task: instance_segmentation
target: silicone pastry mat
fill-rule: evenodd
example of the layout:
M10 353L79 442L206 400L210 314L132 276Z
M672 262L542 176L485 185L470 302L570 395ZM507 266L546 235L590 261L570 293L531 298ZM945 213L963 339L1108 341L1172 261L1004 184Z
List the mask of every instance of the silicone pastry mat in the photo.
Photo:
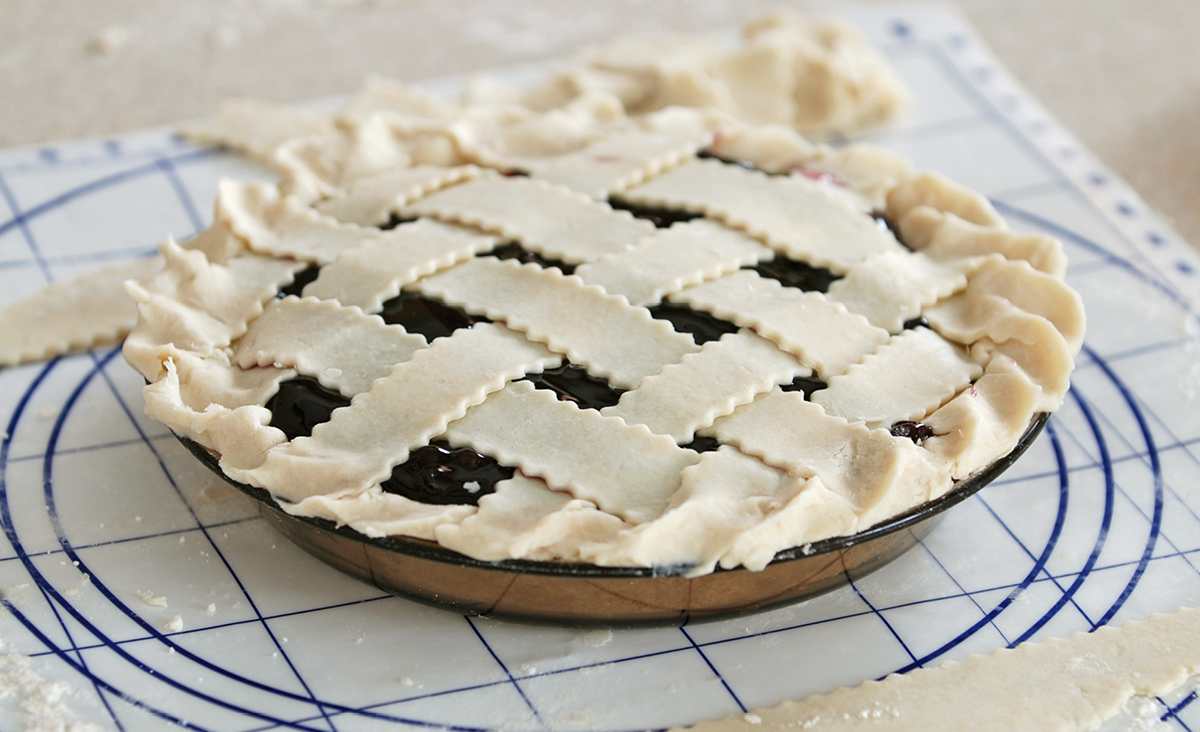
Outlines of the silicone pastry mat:
M16 729L34 710L115 730L159 730L169 722L196 730L311 730L323 732L388 729L638 730L684 725L952 659L1200 603L1200 363L1197 354L1200 259L1018 88L957 17L936 9L854 16L914 91L912 110L888 130L865 137L987 194L1014 228L1059 236L1070 255L1069 283L1084 296L1090 320L1087 338L1066 404L1025 457L997 482L952 512L924 542L892 565L808 603L734 620L666 629L566 630L465 617L387 596L321 565L268 528L251 503L206 471L159 425L142 416L139 378L112 349L0 371L0 586L2 593L0 679L0 728ZM183 239L205 225L219 176L258 177L267 173L225 152L196 148L157 131L103 140L0 153L0 300L10 300L110 261L147 255L167 232ZM1174 729L1200 729L1200 706L1187 691L1153 702L1154 713Z

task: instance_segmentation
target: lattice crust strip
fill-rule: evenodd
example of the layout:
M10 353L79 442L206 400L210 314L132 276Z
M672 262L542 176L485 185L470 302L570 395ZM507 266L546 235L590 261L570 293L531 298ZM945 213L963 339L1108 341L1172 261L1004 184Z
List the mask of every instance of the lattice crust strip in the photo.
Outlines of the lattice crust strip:
M967 277L963 270L969 268L973 260L965 262L940 263L918 254L904 254L897 252L886 252L870 256L850 269L845 277L832 283L828 291L829 298L845 305L850 311L864 316L874 325L895 334L902 330L906 321L920 316L923 308L966 287Z
M840 374L888 340L888 332L871 324L862 316L850 312L842 305L817 292L807 292L784 286L777 281L748 270L741 270L731 275L686 289L672 296L671 301L682 303L754 330L793 354L824 379Z
M318 201L313 207L319 212L343 222L365 226L378 226L387 222L391 216L408 204L438 190L482 175L486 171L475 166L460 166L449 168L432 165L419 165L411 167L396 169L354 179L345 196Z
M460 227L426 219L421 219L384 232L376 238L365 240L356 247L342 251L333 262L321 268L318 277L304 288L303 295L336 301L343 305L359 307L366 312L378 312L384 302L398 295L402 287L436 271L445 269L495 247L497 240Z
M358 494L387 479L393 466L406 461L409 451L444 431L445 426L513 378L559 365L562 358L500 325L479 324L470 329L462 329L415 352L409 360L395 366L387 377L375 380L368 391L358 394L348 407L334 411L329 421L315 426L311 437L299 437L270 451L263 465L246 473L258 485L271 486L274 496L295 503L313 495L341 496ZM417 394L409 387L414 383L425 384Z
M290 196L280 196L277 187L262 183L247 183L223 180L219 185L215 211L216 220L226 225L254 251L263 254L325 264L334 260L339 252L358 245L361 241L378 236L380 230L342 223L321 214Z
M827 388L814 392L811 399L830 414L855 422L864 422L869 428L886 427L899 421L920 420L965 387L982 373L982 368L968 358L962 350L944 340L929 328L919 327L892 337L887 343L842 374L829 379Z
M445 547L486 561L510 558L576 562L590 561L582 552L584 546L610 543L628 524L617 517L599 510L593 502L574 498L568 493L550 490L542 480L517 473L513 478L496 484L494 493L480 498L478 512L464 519L460 524L440 526L436 534L437 541Z
M609 135L573 153L531 162L526 168L533 177L563 186L598 200L606 200L612 193L622 191L639 184L693 157L697 151L711 143L712 135L706 132L687 134L631 130Z
M738 406L750 402L758 394L769 390L776 385L789 383L798 376L809 376L812 372L792 355L750 331L745 329L705 344L699 352L684 356L679 363L665 366L658 374L646 377L637 388L622 395L618 404L602 410L602 414L619 417L631 424L645 424L653 432L670 436L680 445L689 443L698 429L710 426L715 418L728 414Z
M595 261L578 266L574 273L588 283L601 285L611 294L624 295L632 304L645 306L654 304L686 287L729 274L742 267L774 258L774 251L740 231L703 219L676 224L642 240L631 249L604 256Z
M644 377L656 374L666 365L678 362L685 355L699 350L690 335L675 332L669 323L654 319L646 309L631 306L623 297L606 294L601 287L586 285L579 277L565 276L557 269L481 256L412 284L411 289L497 320L558 352L619 388L633 389Z
M408 216L431 216L443 221L466 224L517 241L523 246L548 258L576 264L595 260L602 255L630 248L638 239L656 232L653 224L564 188L540 181L517 177L489 177L478 179L437 192L404 208L402 214Z
M279 287L293 281L295 271L304 267L299 263L252 255L238 257L223 265L210 262L202 252L184 250L169 239L159 247L165 262L162 270L139 283L129 283L126 287L129 294L138 304L139 316L144 327L137 329L126 339L124 357L144 374L161 375L167 349L171 348L206 356L224 348L246 331L248 322L262 311L263 305L274 297Z
M873 253L904 250L891 233L877 226L871 218L854 209L844 198L801 176L773 176L712 160L696 160L677 167L641 186L632 188L620 194L621 199L640 205L684 210L705 215L746 231L792 259L827 268L840 274Z
M799 480L726 446L717 451L702 454L698 463L683 470L681 487L671 501L671 505L658 520L621 532L611 544L588 556L594 564L612 566L685 566L689 577L711 572L718 562L732 566L740 564L761 568L779 550L798 545L793 530L803 532L819 523L815 536L824 530L853 531L857 517L847 503L823 488L818 481ZM792 515L802 505L805 516L782 531L776 517L780 514ZM758 539L753 550L747 552L741 538L747 531ZM824 502L811 500L822 492L834 500Z
M349 397L368 390L375 379L387 376L396 364L409 360L416 351L428 346L423 335L406 333L402 326L385 324L378 316L366 315L357 307L342 307L335 302L290 297L268 304L262 314L251 323L248 332L237 344L236 361L242 369L271 365L295 368L299 373L317 378L324 387L333 389Z
M950 482L937 465L922 454L922 450L907 439L893 437L885 430L871 430L860 424L827 414L819 405L805 401L802 394L773 389L715 422L712 428L704 432L792 475L803 478L818 477L824 485L847 501L859 515L859 528L866 528L900 509L927 500L932 486Z
M552 391L535 389L530 382L515 382L468 411L465 417L450 424L445 437L454 445L465 445L480 453L492 455L502 464L518 467L523 474L542 478L552 489L566 491L575 497L593 502L602 509L637 525L659 516L680 484L680 471L699 460L697 453L679 447L667 436L653 434L644 425L630 425L618 418L604 416L594 410L580 409L570 402L559 401Z

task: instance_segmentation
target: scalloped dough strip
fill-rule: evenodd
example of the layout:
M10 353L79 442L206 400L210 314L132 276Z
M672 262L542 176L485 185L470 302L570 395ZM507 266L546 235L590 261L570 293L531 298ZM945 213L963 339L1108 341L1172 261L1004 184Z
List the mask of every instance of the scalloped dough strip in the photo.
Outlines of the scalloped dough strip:
M903 250L890 232L879 228L872 218L857 211L842 197L803 177L773 176L712 160L695 160L671 170L643 185L621 193L619 198L638 205L677 209L704 214L746 231L792 259L827 268L840 274L872 253Z
M308 135L333 133L335 129L333 121L326 115L301 111L289 106L248 99L232 99L222 102L212 117L181 125L179 131L185 138L196 142L225 145L244 152L262 162L270 164L276 147L289 139Z
M899 421L919 420L940 406L981 374L982 369L955 346L945 341L929 328L919 327L893 337L884 345L842 374L829 379L827 388L814 392L811 400L823 407L827 413L855 422L865 422L868 427L887 427Z
M591 374L607 378L616 387L632 389L645 377L656 374L666 365L678 362L685 355L699 350L690 335L675 332L668 323L654 319L646 309L631 306L623 297L606 294L601 287L586 285L579 277L565 276L557 269L481 256L418 281L410 288L504 323L588 369Z
M793 354L824 379L842 373L888 340L887 331L870 324L863 316L849 312L846 307L817 292L807 292L784 286L776 280L762 277L753 271L739 270L732 275L686 289L672 296L670 300L703 310L744 327L749 327Z
M744 266L774 258L774 251L742 232L705 219L699 219L677 224L643 239L631 249L603 256L597 260L577 267L574 273L588 283L601 285L611 294L623 295L634 305L649 306L686 287L729 274Z
M342 305L359 307L366 312L379 312L385 301L398 295L402 287L424 276L449 267L495 247L497 240L461 227L427 219L421 219L412 223L404 224L341 252L333 262L321 268L318 277L304 288L303 296L337 301Z
M8 304L0 310L0 366L10 366L117 342L137 324L137 307L123 288L124 281L144 279L163 267L162 257L151 257L109 266L76 278L52 283L28 297Z
M276 186L263 183L250 183L222 180L219 185L215 213L216 220L224 224L258 253L324 264L332 262L341 251L357 246L361 242L379 235L379 230L350 224L343 224L306 206L293 196L281 196Z
M1039 407L1040 387L1029 378L1011 358L994 357L983 374L974 384L923 420L935 434L923 442L922 447L951 464L951 478L959 480L1011 451L1028 428L1035 413L1042 411Z
M397 365L386 378L374 380L369 391L356 395L349 406L334 411L329 421L315 426L311 437L299 437L270 451L263 465L245 474L258 485L270 485L275 496L295 503L315 494L336 497L359 494L389 477L392 466L405 462L410 450L425 443L493 391L501 389L508 380L559 365L561 357L499 325L479 324L470 329L461 329L414 353L411 359ZM426 384L419 392L413 392L406 384Z
M848 501L860 516L859 528L865 528L889 516L900 507L912 506L928 499L932 485L949 480L942 477L934 462L920 454L921 450L908 440L827 414L819 405L804 400L804 395L775 388L715 422L705 433L794 476L805 478L818 477L824 485Z
M1036 269L1059 278L1065 274L1068 262L1060 241L1046 235L1018 234L1008 230L981 226L966 221L953 214L922 205L909 210L897 222L902 238L907 245L930 257L941 260L999 254L1010 260L1026 260Z
M611 542L619 531L630 526L619 518L599 510L593 502L573 498L570 494L549 489L544 481L517 473L513 478L496 484L494 493L480 497L477 512L456 525L450 524L438 527L435 539L445 547L485 561L515 558L550 561L585 562L583 547Z
M340 525L346 525L367 536L378 537L401 535L433 540L439 527L459 522L475 513L476 507L467 505L434 505L417 502L400 495L387 492L377 486L356 495L336 497L321 495L311 496L295 504L282 503L281 508L292 515L322 518Z
M533 177L566 187L600 201L606 200L612 193L623 191L682 163L711 142L712 135L708 133L685 135L632 129L609 135L575 152L550 158L544 161L534 161L528 167L528 171Z
M341 222L367 226L379 226L386 223L392 215L410 203L434 192L482 175L484 170L472 165L448 168L434 165L415 165L353 179L345 196L318 201L314 206L316 210Z
M829 299L843 303L850 311L864 316L874 325L894 334L902 330L906 321L920 316L923 308L966 287L967 277L959 266L937 262L919 254L904 254L896 252L886 252L870 256L850 269L845 277L832 283L827 292Z
M599 412L561 401L549 390L536 389L529 381L514 382L467 411L466 415L448 426L445 437L454 445L464 445L495 458L500 464L518 467L524 474L542 478L552 488L595 503L599 508L637 525L659 516L680 484L680 471L699 460L697 453L678 447L670 437L652 434L644 425L628 425L619 418L602 416Z
M789 383L798 376L811 376L811 369L803 365L791 354L780 349L770 341L744 329L705 344L698 352L684 356L678 363L665 366L658 374L644 378L637 389L625 392L616 405L601 410L603 415L620 417L630 424L645 424L653 433L669 435L680 445L690 442L697 430L711 425L716 418L730 413L738 406L752 401L757 394L767 391L778 384Z
M335 302L288 297L269 304L261 315L250 323L247 333L237 344L235 360L242 369L269 365L293 367L301 374L316 377L323 387L334 389L348 397L367 391L374 380L388 375L396 364L409 360L417 350L427 347L425 337L408 333L400 325L387 325L378 316L366 315L356 307L343 307Z
M638 240L655 232L655 226L624 211L618 211L563 187L525 178L488 177L476 179L435 193L404 208L404 215L429 216L450 222L470 225L517 241L527 248L549 258L575 264L592 261L603 255L629 248Z
M811 697L688 727L693 732L790 732L812 729L818 732L838 732L868 729L886 732L1008 732L1012 730L1039 730L1059 732L1093 731L1122 712L1133 695L1162 696L1180 687L1200 669L1200 608L1183 608L1173 612L1059 638L1021 645L913 671Z
M205 355L224 348L246 331L248 322L261 313L265 303L271 300L282 286L294 280L294 272L304 264L248 254L233 258L223 265L210 262L201 251L184 250L169 239L160 248L165 263L161 271L137 283L126 282L126 291L137 302L141 321L125 340L124 358L152 380L162 375L169 347Z
M682 471L680 488L672 498L670 507L656 520L621 532L610 545L590 555L588 560L600 566L637 566L688 567L685 575L693 577L711 572L719 561L733 550L741 534L754 529L790 503L806 486L806 482L769 467L729 446L723 446L719 450L702 454L698 462ZM832 517L813 515L818 520ZM835 520L832 525L845 526Z

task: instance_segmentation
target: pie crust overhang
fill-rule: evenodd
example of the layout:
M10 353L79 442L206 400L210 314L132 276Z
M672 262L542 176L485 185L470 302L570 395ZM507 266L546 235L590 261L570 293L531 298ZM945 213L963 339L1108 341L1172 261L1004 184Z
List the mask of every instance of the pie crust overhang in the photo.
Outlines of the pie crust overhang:
M1062 282L1066 261L1056 239L1012 233L982 196L876 148L812 145L790 126L750 124L719 109L669 106L633 115L615 94L589 89L548 110L479 103L450 108L401 87L375 82L334 123L297 134L286 120L226 136L273 151L281 183L222 181L211 227L184 244L162 244L163 270L127 286L141 317L125 344L124 357L150 382L145 391L147 413L218 455L226 476L267 490L289 514L324 518L371 536L416 536L484 561L513 558L628 566L682 567L690 576L737 565L760 570L780 550L864 529L934 498L1012 449L1036 415L1059 407L1084 333L1081 299ZM394 469L432 441L490 456L514 472L468 504L418 501L386 488ZM345 403L307 433L288 439L266 406L284 383L303 376ZM433 339L384 320L380 310L400 296L425 298L464 311L476 324ZM602 409L581 408L526 378L568 363L607 383L620 398ZM726 322L728 333L702 343L651 312L665 304ZM792 262L826 273L827 288L804 289L772 277L768 267ZM674 212L675 224L662 228L630 212ZM525 263L492 255L515 249Z

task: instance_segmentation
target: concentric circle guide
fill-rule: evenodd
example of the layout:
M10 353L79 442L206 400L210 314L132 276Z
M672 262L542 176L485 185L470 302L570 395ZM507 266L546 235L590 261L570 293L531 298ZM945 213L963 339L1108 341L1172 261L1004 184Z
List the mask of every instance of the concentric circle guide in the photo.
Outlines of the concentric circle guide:
M44 679L70 684L69 713L107 729L302 730L423 729L635 730L686 724L1002 647L1096 627L1200 602L1200 508L1199 411L1187 397L1198 314L1188 298L1187 249L1173 248L1160 223L1126 202L1134 199L1010 84L966 29L938 13L903 18L877 13L859 18L911 85L933 90L930 106L871 139L985 191L1013 226L1062 238L1072 261L1067 280L1084 296L1092 322L1067 401L1028 453L1001 479L949 513L934 532L898 562L822 598L760 615L675 629L603 630L552 629L458 616L383 595L315 562L271 532L249 501L212 479L161 427L141 416L140 381L113 349L0 372L0 516L6 541L0 548L0 640ZM114 140L0 154L0 296L8 299L101 262L145 254L165 231L197 231L219 175L255 172L228 154L191 148L158 131ZM1200 729L1193 695L1161 700L1161 718L1177 729ZM16 703L0 702L0 728L22 717ZM959 152L967 142L981 150L965 161Z

